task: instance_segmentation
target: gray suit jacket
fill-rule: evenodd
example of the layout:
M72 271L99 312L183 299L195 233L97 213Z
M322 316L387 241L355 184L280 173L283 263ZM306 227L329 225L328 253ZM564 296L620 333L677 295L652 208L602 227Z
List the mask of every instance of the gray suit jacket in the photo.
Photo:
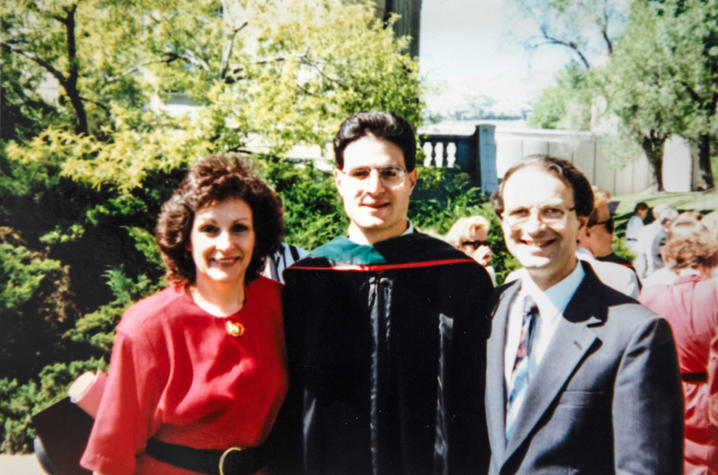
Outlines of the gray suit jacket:
M584 263L585 277L569 303L535 375L531 379L510 440L505 442L504 340L510 304L520 287L519 280L496 290L491 337L488 343L486 391L487 421L492 454L490 474L528 473L618 473L681 474L683 461L683 398L676 352L671 331L667 322L634 300L602 284L588 265Z

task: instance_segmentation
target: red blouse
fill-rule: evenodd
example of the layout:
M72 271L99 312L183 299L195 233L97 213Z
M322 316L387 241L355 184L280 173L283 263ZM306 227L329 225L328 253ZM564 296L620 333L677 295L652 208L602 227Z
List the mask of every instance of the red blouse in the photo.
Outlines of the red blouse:
M231 446L256 446L268 436L287 389L286 360L281 308L281 286L261 276L247 286L245 306L230 317L216 317L199 308L181 287L168 288L137 303L127 310L117 328L107 382L88 444L81 460L82 467L109 474L141 473L191 473L162 463L143 453L148 437L155 437L163 441L203 449L225 449ZM227 321L238 322L246 328L242 336L228 334Z
M716 368L709 364L711 354L718 354L718 287L714 279L704 279L697 275L685 275L680 277L672 284L645 287L639 301L670 322L676 343L681 372L686 373L706 373L715 372ZM685 405L685 474L718 474L718 427L711 423L709 417L709 400L716 400L718 387L711 388L707 382L683 382ZM709 374L709 379L715 378L716 374Z

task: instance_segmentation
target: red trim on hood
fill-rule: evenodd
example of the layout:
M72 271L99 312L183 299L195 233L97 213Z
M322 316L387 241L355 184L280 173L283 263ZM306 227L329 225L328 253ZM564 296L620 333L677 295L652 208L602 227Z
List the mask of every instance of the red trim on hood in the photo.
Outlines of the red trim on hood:
M451 264L472 262L478 264L472 259L466 257L461 259L450 259L431 261L410 263L398 264L338 264L333 266L327 267L295 266L291 266L291 269L312 270L324 270L347 271L373 271L399 269L404 269L428 267Z

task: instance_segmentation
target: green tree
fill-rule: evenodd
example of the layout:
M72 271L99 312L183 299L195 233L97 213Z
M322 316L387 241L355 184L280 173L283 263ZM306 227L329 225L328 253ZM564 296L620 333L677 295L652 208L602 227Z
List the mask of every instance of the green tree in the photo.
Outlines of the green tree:
M662 161L664 141L672 134L683 135L698 145L700 165L704 184L711 189L714 185L710 160L710 147L718 128L718 3L714 0L669 0L657 2L640 0L632 5L629 27L618 42L618 46L606 69L609 109L619 117L626 133L640 144L653 168L655 181L659 190L663 190Z
M78 315L68 288L68 273L59 262L48 258L21 245L0 243L0 375L17 378L23 381L36 374L45 365L67 356L67 350L62 344L58 336L73 325Z
M656 51L656 42L651 39L658 36L656 19L653 11L643 8L636 8L637 2L631 12L631 22L625 33L618 41L617 52L612 56L606 70L609 110L620 118L622 128L619 134L639 144L652 167L655 182L659 191L663 190L662 168L664 143L670 134L669 106L673 99L672 77L666 73L665 63L668 59L661 44Z
M591 129L595 99L604 95L600 72L602 62L614 52L616 39L626 26L630 0L590 0L578 2L567 0L514 0L521 16L529 19L538 32L527 37L526 46L531 49L551 47L564 49L572 55L571 61L554 77L556 84L543 90L535 104L529 122L532 126L555 129L575 129L586 130Z
M706 188L714 188L714 181L711 164L711 147L718 131L718 0L668 0L654 3L656 14L662 24L662 30L659 38L671 54L666 66L676 82L676 96L670 111L673 132L689 139L697 145L702 180Z
M589 69L582 68L576 62L572 62L555 75L555 84L544 89L534 105L533 110L528 122L530 126L534 127L552 129L570 129L589 130L591 126L593 100L600 87L600 77L597 77L595 68Z
M543 40L533 45L552 44L572 48L580 59L557 74L557 85L546 89L537 102L530 122L537 126L553 128L586 128L603 113L620 118L617 143L624 143L623 148L632 148L629 142L639 145L651 164L657 189L663 190L662 163L665 140L672 134L682 135L697 145L703 183L707 189L714 186L711 164L711 148L718 128L718 2L714 0L657 0L574 2L559 0L520 0L538 18ZM575 29L582 24L594 25L594 36L604 39L594 44L603 44L609 62L604 66L596 66L585 52L590 50L591 43L586 35ZM609 105L603 112L595 106L602 103Z
M326 144L342 118L354 111L373 108L397 111L417 126L420 121L421 101L417 62L406 55L407 38L399 39L375 17L372 4L324 0L312 3L297 0L230 2L184 0L167 4L144 1L124 2L94 1L32 2L17 0L3 3L2 12L9 26L0 37L3 48L19 57L24 68L49 74L60 84L61 95L58 107L72 117L72 127L51 127L26 146L19 144L8 148L9 156L27 161L60 160L62 173L95 186L114 185L125 191L138 186L148 172L178 167L192 158L219 150L250 150L283 155L297 143ZM191 114L171 116L155 105L182 97L199 107Z
M231 2L183 0L167 4L145 1L10 1L0 4L3 29L0 33L0 46L14 81L4 81L26 119L32 119L27 99L39 101L47 112L41 128L8 135L12 140L0 149L0 181L9 185L1 190L3 218L13 227L22 230L30 248L46 251L51 257L70 265L71 281L86 313L112 298L99 277L107 269L123 265L131 279L144 272L145 254L137 250L131 228L152 229L159 207L175 187L188 162L214 151L246 150L283 158L294 144L326 144L343 118L358 109L381 108L404 114L414 125L419 124L421 105L417 62L405 54L407 38L396 39L389 25L374 16L374 6L367 2L347 4L339 0L312 2L293 0ZM59 84L59 100L42 100L35 91L42 77ZM160 105L182 99L196 106L189 112L175 115ZM303 216L300 204L288 208L288 222L299 222Z
M522 17L528 18L536 29L537 33L530 33L525 44L530 48L559 47L567 50L572 54L577 65L586 69L593 67L600 58L613 52L615 38L625 28L630 0L585 0L581 1L565 0L514 0L514 7Z

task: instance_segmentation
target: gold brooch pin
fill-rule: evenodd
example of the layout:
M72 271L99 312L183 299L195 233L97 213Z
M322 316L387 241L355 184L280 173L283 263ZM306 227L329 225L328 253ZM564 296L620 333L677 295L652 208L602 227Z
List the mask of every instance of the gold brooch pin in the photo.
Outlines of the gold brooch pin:
M233 337L239 337L243 335L246 328L239 322L229 321L229 319L226 323L226 330L229 335Z

